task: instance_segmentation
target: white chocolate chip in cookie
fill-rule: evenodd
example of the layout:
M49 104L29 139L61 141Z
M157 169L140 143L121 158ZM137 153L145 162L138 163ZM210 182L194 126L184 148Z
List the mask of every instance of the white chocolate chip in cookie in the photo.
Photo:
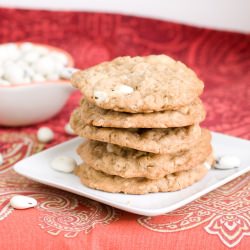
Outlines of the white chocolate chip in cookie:
M151 113L156 111L175 110L187 105L198 98L202 92L204 85L202 81L196 77L192 70L165 55L151 55L153 56L139 57L140 56L132 57L127 56L117 58L109 62L104 62L83 71L78 72L72 76L71 83L81 91L89 102L103 109L131 113ZM94 90L106 92L109 99L100 103L99 99L94 99Z
M71 123L67 123L64 127L64 130L66 134L71 135L75 135L75 133L70 124Z
M118 155L120 155L122 152L122 148L116 145L108 143L106 147L106 149L108 153L112 153Z
M108 143L106 147L107 151L108 152L110 153L114 152L114 147L113 149L114 146L112 144Z
M207 170L210 170L211 169L211 165L207 162L203 162L205 163L203 164L206 169L207 167Z
M134 90L132 87L131 87L127 85L119 85L115 87L114 92L120 94L129 94L135 91Z
M77 165L76 161L72 158L67 156L59 156L52 160L51 165L51 167L55 170L66 173L70 173L74 171L74 170Z
M104 102L108 99L108 96L106 92L95 90L94 93L94 99L97 100L95 101L99 103Z

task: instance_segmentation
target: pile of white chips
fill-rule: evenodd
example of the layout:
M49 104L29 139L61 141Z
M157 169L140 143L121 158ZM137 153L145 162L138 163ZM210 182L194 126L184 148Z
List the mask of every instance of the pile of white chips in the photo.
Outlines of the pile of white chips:
M61 78L62 73L64 69L69 63L67 56L64 54L56 51L52 51L45 47L33 44L28 42L26 43L22 43L18 45L14 43L9 43L0 45L0 86L6 86L22 84L27 84L37 82L51 81L55 81Z

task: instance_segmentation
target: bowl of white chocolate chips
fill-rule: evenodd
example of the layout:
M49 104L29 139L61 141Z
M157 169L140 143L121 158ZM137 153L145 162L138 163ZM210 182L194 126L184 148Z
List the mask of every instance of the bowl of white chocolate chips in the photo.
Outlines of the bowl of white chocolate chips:
M65 104L70 95L74 90L69 81L69 69L73 68L74 62L70 54L63 50L52 46L24 42L22 43L9 43L0 45L0 125L5 126L23 126L38 123L49 119L59 113Z

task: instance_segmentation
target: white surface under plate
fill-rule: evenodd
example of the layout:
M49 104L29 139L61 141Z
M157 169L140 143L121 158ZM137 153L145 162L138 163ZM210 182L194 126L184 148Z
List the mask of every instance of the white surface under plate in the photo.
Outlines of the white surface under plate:
M197 183L183 190L169 193L161 193L141 195L114 194L91 189L81 184L79 178L71 174L61 173L54 170L49 166L52 159L58 156L63 155L74 157L79 162L81 161L75 152L76 147L84 140L80 138L76 138L34 155L19 162L14 167L15 171L24 176L38 182L64 190L98 201L123 210L142 215L151 216L155 216L169 212L181 207L188 203L228 182L250 170L250 141L245 140L217 133L213 133L212 143L217 157L222 155L231 154L238 156L241 160L241 167L228 170L210 170L206 177Z

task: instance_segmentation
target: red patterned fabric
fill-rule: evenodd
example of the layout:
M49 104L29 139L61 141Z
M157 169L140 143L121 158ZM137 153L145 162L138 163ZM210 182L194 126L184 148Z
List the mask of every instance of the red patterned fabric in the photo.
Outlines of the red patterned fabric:
M178 249L249 249L250 241L250 200L249 196L250 182L250 174L245 175L191 203L169 214L155 217L145 217L121 211L94 201L31 181L15 173L11 167L17 160L72 138L64 133L63 128L69 117L70 113L78 103L80 96L77 92L71 98L61 113L51 120L39 125L15 129L0 127L0 150L7 160L0 168L0 250L61 249ZM30 41L49 44L65 49L73 55L77 67L84 68L121 55L141 55L165 53L182 61L194 69L204 81L206 88L202 97L206 105L208 113L204 126L216 131L250 139L250 35L216 31L149 19L98 13L59 12L0 9L0 42ZM39 204L36 208L20 211L11 209L8 202L14 194L30 195L38 200ZM37 128L42 125L50 126L55 132L56 138L52 143L45 145L38 143L35 136Z

